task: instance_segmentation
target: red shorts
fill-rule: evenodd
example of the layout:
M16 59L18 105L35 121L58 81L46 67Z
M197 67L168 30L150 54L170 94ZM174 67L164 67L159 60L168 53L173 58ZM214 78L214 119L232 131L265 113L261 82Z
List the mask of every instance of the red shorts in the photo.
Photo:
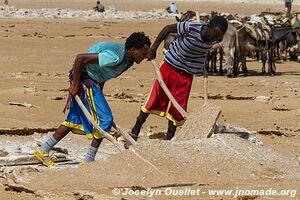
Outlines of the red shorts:
M187 110L187 105L193 79L193 75L181 70L175 68L166 62L163 62L160 68L160 70L163 80L171 93L179 104L184 110ZM185 120L173 105L169 106L170 101L167 96L163 90L160 86L157 80L155 81L150 94L144 105L141 108L144 113L149 113L158 115L166 118L172 121L175 126L179 126L183 124Z

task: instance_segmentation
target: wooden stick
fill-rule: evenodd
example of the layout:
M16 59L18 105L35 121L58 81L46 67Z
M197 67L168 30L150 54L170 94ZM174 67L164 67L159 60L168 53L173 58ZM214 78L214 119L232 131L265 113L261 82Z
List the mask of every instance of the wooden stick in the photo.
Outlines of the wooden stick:
M204 71L204 104L207 104L208 100L208 79L207 72L204 68L205 73Z
M121 151L124 149L115 139L115 138L108 133L101 129L99 125L92 119L92 117L88 111L85 107L80 98L77 94L75 97L74 97L79 106L83 112L84 114L87 118L92 124L94 127L95 128L107 139L113 144Z
M204 83L203 81L204 85L203 83L204 89L204 103L205 105L208 101L208 75L205 67L204 67L203 72L204 78ZM200 18L199 13L200 12L196 11L196 18L197 22L200 22Z
M221 112L221 110L219 110L217 115L214 121L213 125L210 129L207 135L207 138L210 138L211 137L214 132L215 134L216 125L217 121L220 116Z
M9 105L13 105L25 107L31 108L36 106L33 106L33 105L29 103L25 103L24 101L24 103L14 102L9 102Z
M203 71L204 79L203 85L204 93L204 105L208 103L208 73L205 67L204 67ZM210 138L214 132L215 131L216 123L221 113L221 110L219 110L217 115L214 121L214 123L212 127L210 129L208 133L207 138ZM199 12L197 10L196 13L197 22L200 22Z
M199 13L200 12L196 11L196 18L197 22L200 22L200 18Z
M178 111L184 118L185 120L187 117L187 113L178 103L169 90L165 84L163 80L161 75L160 70L155 60L151 60L151 62L155 70L156 78L159 84L162 88L167 96L174 106Z
M133 145L137 144L137 142L127 133L118 125L114 122L113 122L112 126L118 131L119 131L120 134L125 137L126 141L127 140Z
M92 117L88 111L85 107L80 98L77 94L74 98L80 107L84 114L87 118L98 131L107 139L113 144L121 151L125 149L109 134L100 128L98 124L92 119ZM130 150L139 158L151 166L155 168L158 172L162 174L158 168L153 164L149 161L144 158L139 154L132 148ZM115 127L120 129L121 130L119 126L117 126L114 122ZM133 139L128 134L129 141L131 139L129 138ZM136 144L135 140L132 144ZM124 133L124 137L128 136L125 134Z

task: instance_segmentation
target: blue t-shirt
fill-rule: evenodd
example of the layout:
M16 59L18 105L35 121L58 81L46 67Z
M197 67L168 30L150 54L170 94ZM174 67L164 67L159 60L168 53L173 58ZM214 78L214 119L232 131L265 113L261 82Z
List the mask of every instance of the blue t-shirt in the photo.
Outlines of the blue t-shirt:
M177 13L177 9L176 5L172 3L171 5L170 3L170 9L171 13Z
M97 53L99 57L98 60L98 64L91 64L89 63L84 66L85 70L92 79L100 83L106 82L108 80L112 78L114 78L118 76L128 69L130 66L127 65L128 59L126 52L125 45L121 43L113 42L99 42L90 47L87 52L90 53Z

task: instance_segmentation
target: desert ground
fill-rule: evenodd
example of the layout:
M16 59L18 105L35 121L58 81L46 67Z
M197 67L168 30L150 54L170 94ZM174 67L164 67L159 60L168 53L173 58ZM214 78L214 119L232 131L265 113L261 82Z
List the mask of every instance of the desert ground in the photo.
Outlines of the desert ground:
M82 53L95 42L104 41L114 41L123 42L132 32L143 31L153 40L165 25L176 22L173 18L149 20L136 19L96 20L66 19L29 19L1 18L0 39L0 87L2 95L0 97L0 165L0 199L6 200L19 199L46 199L61 200L116 199L120 200L141 199L300 199L300 110L300 64L291 60L277 63L277 75L270 77L260 75L261 62L248 61L249 77L226 78L218 75L209 76L209 102L221 107L222 113L218 121L221 130L210 138L165 141L161 139L167 127L167 119L151 115L144 125L137 145L130 150L120 152L106 140L101 146L95 162L82 166L70 162L50 168L36 164L21 166L3 166L20 162L32 156L33 150L62 123L66 116L63 111L68 93L68 72L77 54ZM108 81L103 91L110 105L116 122L127 131L133 126L141 105L147 97L154 80L154 71L150 62L144 61L140 64L134 66L118 78ZM177 6L180 11L185 11L190 9L208 13L212 10L243 15L257 13L269 8L274 11L282 11L283 4L212 3L208 2L191 2L177 1ZM13 5L17 8L57 8L86 10L94 7L95 1L88 0L48 0L9 0L9 4ZM84 136L70 134L57 145L60 154L73 161L81 161L91 142ZM102 0L105 6L113 6L118 10L126 11L131 10L148 11L152 9L163 9L169 5L169 1ZM275 195L208 195L208 191L216 189L237 190L244 190L294 190L297 194ZM195 76L187 110L191 113L203 105L203 78ZM175 191L189 189L202 191L200 195L166 195L166 189ZM114 188L123 192L129 189L137 195L113 195ZM152 196L139 194L149 189L164 193ZM156 61L161 62L163 58L161 47ZM300 6L296 5L293 9L300 10ZM20 103L26 106L10 105Z

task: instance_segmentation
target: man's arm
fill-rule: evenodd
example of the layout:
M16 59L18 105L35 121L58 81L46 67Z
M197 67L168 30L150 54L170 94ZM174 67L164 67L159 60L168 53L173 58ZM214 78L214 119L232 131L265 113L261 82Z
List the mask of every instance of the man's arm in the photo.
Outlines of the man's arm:
M148 59L149 60L155 59L156 57L156 52L158 48L161 43L166 37L169 33L177 33L177 24L170 24L172 25L168 25L163 28L152 45L149 52Z
M82 72L84 65L88 63L95 64L99 63L98 62L98 54L78 54L76 57L73 67L74 71L73 78L73 84L70 86L69 91L72 96L75 96L78 92L80 84L80 76Z

